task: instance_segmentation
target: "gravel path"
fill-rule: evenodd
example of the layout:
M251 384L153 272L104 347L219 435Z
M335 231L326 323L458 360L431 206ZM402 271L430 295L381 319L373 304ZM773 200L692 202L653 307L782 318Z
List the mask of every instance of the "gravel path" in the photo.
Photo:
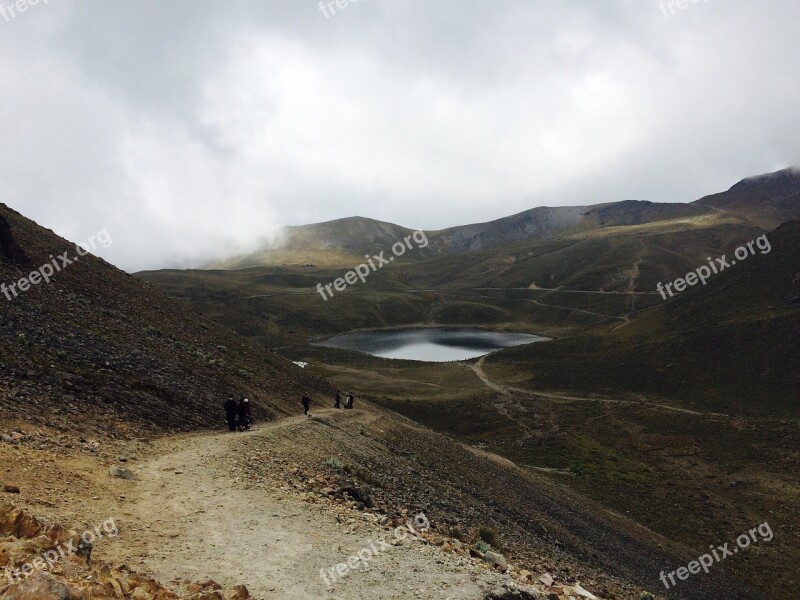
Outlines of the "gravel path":
M499 583L502 577L475 567L473 563L414 540L386 547L378 541L383 538L390 543L394 537L376 524L370 514L343 520L331 508L302 501L298 494L281 488L277 481L271 489L241 486L230 469L230 454L263 446L263 434L297 424L302 416L260 426L250 434L208 434L171 438L157 443L157 456L141 464L135 493L127 505L138 528L128 538L136 540L125 551L163 581L190 579L195 581L210 577L227 587L244 581L255 598L309 599L396 598L437 598L484 599L487 587ZM373 544L380 552L368 561L369 569L365 571L364 564L329 586L319 575Z

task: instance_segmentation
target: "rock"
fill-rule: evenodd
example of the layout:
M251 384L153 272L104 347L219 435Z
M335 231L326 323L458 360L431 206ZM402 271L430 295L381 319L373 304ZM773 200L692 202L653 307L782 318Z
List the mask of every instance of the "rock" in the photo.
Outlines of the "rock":
M84 600L84 596L75 590L47 575L40 572L19 584L10 586L0 597L0 600Z
M469 551L470 556L474 558L477 558L482 560L484 557L483 553L478 550L474 548L470 548Z
M491 551L484 554L483 560L493 566L497 570L502 573L505 573L508 569L508 564L504 556L495 552Z
M572 584L572 589L575 594L583 598L586 598L590 600L600 600L596 596L592 594L583 588L578 584Z
M543 584L544 586L549 587L553 586L555 582L553 578L549 573L545 573L539 578L539 582Z
M132 600L152 600L152 595L141 587L136 587L133 591L131 595Z
M492 590L485 596L485 600L541 600L547 598L547 595L529 586L518 586L510 582L505 582L498 587Z
M0 503L0 531L4 535L12 535L17 538L22 538L33 539L42 534L46 529L44 525L37 520L29 516L20 509L8 504Z
M215 590L222 590L222 586L218 583L212 579L208 579L205 581L200 583L200 585L204 588L209 588Z
M7 493L16 494L20 494L21 492L19 487L12 485L4 485L3 488L3 492Z
M337 495L347 495L357 502L362 502L366 507L371 508L374 506L367 487L360 487L351 482L345 482L337 491Z
M214 590L208 590L195 595L190 597L190 600L225 600L224 595L220 591Z
M234 587L232 591L228 594L228 600L249 600L251 597L249 591L245 585L239 585Z
M134 480L139 479L134 472L129 469L121 467L114 465L109 470L109 475L113 477L129 480Z

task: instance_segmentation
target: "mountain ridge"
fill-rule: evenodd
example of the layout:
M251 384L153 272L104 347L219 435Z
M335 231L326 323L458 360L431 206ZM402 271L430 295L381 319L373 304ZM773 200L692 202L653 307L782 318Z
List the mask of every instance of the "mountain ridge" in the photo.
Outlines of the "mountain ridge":
M768 231L787 221L800 217L800 172L795 167L743 179L725 191L686 203L664 203L645 200L627 200L589 205L555 207L541 206L489 221L463 225L425 232L430 242L429 248L415 252L412 261L438 256L493 249L511 245L553 239L576 233L614 227L650 224L677 219L717 218L722 220L726 217ZM407 227L366 217L354 216L313 224L285 227L283 244L266 246L249 255L225 258L209 263L206 268L229 270L302 262L298 257L311 262L325 261L324 252L346 261L372 251L376 247L387 247L414 231Z

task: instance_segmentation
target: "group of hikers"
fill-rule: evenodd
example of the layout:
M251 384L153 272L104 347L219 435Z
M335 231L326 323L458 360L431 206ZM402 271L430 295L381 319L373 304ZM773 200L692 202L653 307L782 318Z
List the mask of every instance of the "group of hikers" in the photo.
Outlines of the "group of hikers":
M228 399L224 404L227 423L230 431L245 431L250 429L250 425L254 423L252 416L249 400L243 397L237 402L231 394ZM305 416L310 417L311 398L306 394L302 398L301 403L303 407ZM342 393L337 389L335 393L333 409L342 409ZM346 409L353 409L355 396L351 391L348 395L343 408Z
M311 399L306 395L304 395L301 401L304 411L305 416L310 416L310 412ZM338 409L343 408L341 403L342 397L341 392L337 389L335 393L334 400L335 400L333 408ZM352 409L355 397L352 392L348 394L344 407L346 409Z
M233 395L230 395L228 400L224 403L224 407L226 415L226 420L230 431L245 431L250 429L250 425L254 422L251 411L249 399L242 397L238 403L235 399Z

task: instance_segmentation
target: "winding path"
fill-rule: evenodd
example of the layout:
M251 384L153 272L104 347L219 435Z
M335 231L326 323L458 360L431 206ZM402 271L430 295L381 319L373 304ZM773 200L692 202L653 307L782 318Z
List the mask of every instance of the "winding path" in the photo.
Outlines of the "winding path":
M513 393L517 393L535 397L565 402L592 402L596 403L630 405L642 408L650 408L703 417L709 416L720 417L730 416L721 413L703 412L653 402L591 397L574 396L538 391L534 391L512 386L506 386L490 379L483 368L487 356L483 356L476 363L467 365L487 387L504 395L509 395Z

